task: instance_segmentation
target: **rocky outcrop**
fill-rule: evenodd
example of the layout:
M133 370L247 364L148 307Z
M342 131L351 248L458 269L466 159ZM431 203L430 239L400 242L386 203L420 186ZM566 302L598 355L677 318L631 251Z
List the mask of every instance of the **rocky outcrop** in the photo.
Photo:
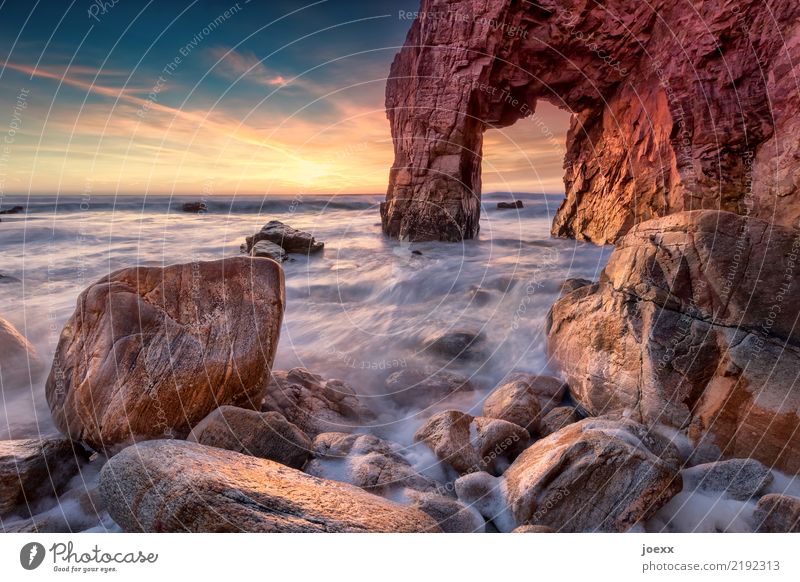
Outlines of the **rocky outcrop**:
M591 418L571 425L533 444L520 455L500 478L478 473L463 477L455 483L459 499L475 506L488 519L492 519L500 531L511 531L520 525L544 525L563 532L585 532L626 531L645 520L682 489L678 452L666 439L651 432L643 425L624 419Z
M371 435L330 432L318 435L313 441L314 457L304 471L313 476L350 483L376 494L392 498L402 489L427 492L436 490L439 485L434 481L416 472L405 457L400 446L396 444Z
M53 497L60 494L69 481L79 472L81 465L88 460L88 455L80 445L67 439L44 439L40 440L22 440L0 441L0 517L12 513L27 517L41 499L47 497Z
M311 254L321 251L324 247L324 243L316 240L312 234L295 229L277 220L272 220L253 235L246 237L245 243L241 245L241 252L251 255L258 242L267 241L282 248L286 253Z
M770 494L760 498L753 516L756 532L765 533L800 533L800 498L778 494Z
M269 532L292 533L315 532L411 532L440 531L434 520L419 510L399 505L350 485L316 478L271 461L183 441L162 441L142 442L124 450L109 461L101 471L100 492L113 520L127 532Z
M423 0L403 48L392 64L386 90L386 108L396 152L386 199L381 209L384 233L413 240L474 238L479 228L483 132L490 128L503 128L533 114L540 98L572 113L564 163L566 199L554 219L553 234L604 243L615 241L637 222L685 210L717 208L793 225L800 217L800 143L795 139L800 121L800 101L792 72L800 56L800 5L793 0L699 2L690 10L679 0L618 0L589 4L581 0L544 0L536 2Z
M474 387L466 377L432 367L430 368L408 368L392 373L386 380L385 394L400 406L408 408L422 408L439 403L456 393L473 391Z
M216 447L274 461L301 470L311 455L312 440L296 426L288 421L278 412L259 412L231 406L222 406L211 413L193 428L187 440L208 446Z
M800 472L800 441L796 433L800 417L800 392L797 388L797 371L800 367L800 296L796 291L800 238L794 230L725 212L697 211L677 214L637 225L620 243L611 256L599 283L579 288L558 300L552 308L548 349L567 378L572 395L590 415L624 412L647 425L663 424L686 430L699 452L694 462L719 458L754 458L772 467L792 473Z
M77 308L62 332L46 387L46 395L57 427L72 439L84 441L94 449L112 453L130 442L155 438L186 438L191 428L220 405L229 404L256 409L260 405L277 345L285 300L282 269L271 260L238 258L163 267L140 267L120 270L91 285L78 297Z
M280 413L307 434L313 437L321 433L349 430L366 425L374 420L374 414L359 400L355 391L349 384L337 379L326 380L304 368L295 368L288 371L273 371L262 407L263 411L274 411Z
M704 493L721 493L732 499L743 501L760 497L774 480L771 470L753 459L730 459L730 460L707 463L688 468L681 472L684 485L684 491L696 491Z
M10 322L0 317L0 385L5 390L17 388L30 385L32 381L37 381L44 371L44 365L35 348Z
M524 428L503 420L473 416L459 411L451 410L439 413L427 421L414 435L415 442L423 442L432 450L441 461L461 475L473 472L484 471L494 474L500 474L527 445L529 440L528 432Z

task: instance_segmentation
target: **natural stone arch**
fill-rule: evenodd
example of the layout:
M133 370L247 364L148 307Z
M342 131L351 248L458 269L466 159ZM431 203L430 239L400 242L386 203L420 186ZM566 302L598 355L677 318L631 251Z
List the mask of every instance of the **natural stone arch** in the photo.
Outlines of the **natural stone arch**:
M567 138L564 181L567 197L554 219L553 234L604 243L615 241L637 222L687 209L716 208L795 225L800 215L798 196L798 85L792 63L800 56L798 26L800 7L794 0L744 0L723 5L717 2L610 0L602 5L594 0L543 0L537 3L514 0L423 0L420 12L392 66L385 94L396 154L386 199L381 209L383 228L388 235L413 240L473 238L477 233L480 208L482 138L486 126L504 127L533 112L538 99L546 99L575 113Z

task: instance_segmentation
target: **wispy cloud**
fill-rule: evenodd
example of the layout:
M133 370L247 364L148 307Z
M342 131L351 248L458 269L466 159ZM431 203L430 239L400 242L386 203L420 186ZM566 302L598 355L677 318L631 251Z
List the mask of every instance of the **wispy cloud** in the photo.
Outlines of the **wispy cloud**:
M213 48L208 52L215 62L215 72L222 77L229 80L245 79L266 86L284 86L287 82L286 77L268 69L254 53L247 51L238 51L221 46Z

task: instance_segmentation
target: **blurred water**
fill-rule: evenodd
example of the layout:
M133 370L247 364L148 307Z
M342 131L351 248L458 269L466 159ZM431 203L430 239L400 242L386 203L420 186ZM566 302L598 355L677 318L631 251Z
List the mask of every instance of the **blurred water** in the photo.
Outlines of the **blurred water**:
M3 198L3 208L19 204L27 207L27 214L3 216L0 225L1 272L22 281L0 285L0 314L18 327L36 346L43 358L51 362L61 328L73 311L78 293L93 281L118 268L134 265L161 265L237 255L243 239L273 218L310 232L327 244L322 254L285 263L287 308L275 366L279 370L301 365L326 377L336 377L349 381L371 407L384 413L372 431L410 445L410 434L433 410L392 411L383 396L385 377L403 367L430 366L466 374L482 390L457 404L464 409L478 408L483 397L512 369L548 373L543 322L563 280L569 277L597 278L611 250L569 240L550 239L550 224L562 196L514 195L526 203L522 210L496 210L496 201L511 199L509 195L485 195L480 238L462 243L403 243L382 237L378 209L382 196L277 198L210 198L207 214L183 213L180 206L191 199L163 197L60 197ZM0 420L0 439L25 437L54 432L40 379L28 389L4 392ZM467 361L449 360L424 349L429 339L447 331L466 331L483 336L480 357Z

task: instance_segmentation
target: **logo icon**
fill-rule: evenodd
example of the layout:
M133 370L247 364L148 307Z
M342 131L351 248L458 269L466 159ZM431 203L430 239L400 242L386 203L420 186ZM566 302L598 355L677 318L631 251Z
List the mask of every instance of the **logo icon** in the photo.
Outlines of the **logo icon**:
M43 545L36 542L32 542L24 545L21 550L20 555L20 562L23 568L27 570L33 570L41 565L45 557L45 549Z

